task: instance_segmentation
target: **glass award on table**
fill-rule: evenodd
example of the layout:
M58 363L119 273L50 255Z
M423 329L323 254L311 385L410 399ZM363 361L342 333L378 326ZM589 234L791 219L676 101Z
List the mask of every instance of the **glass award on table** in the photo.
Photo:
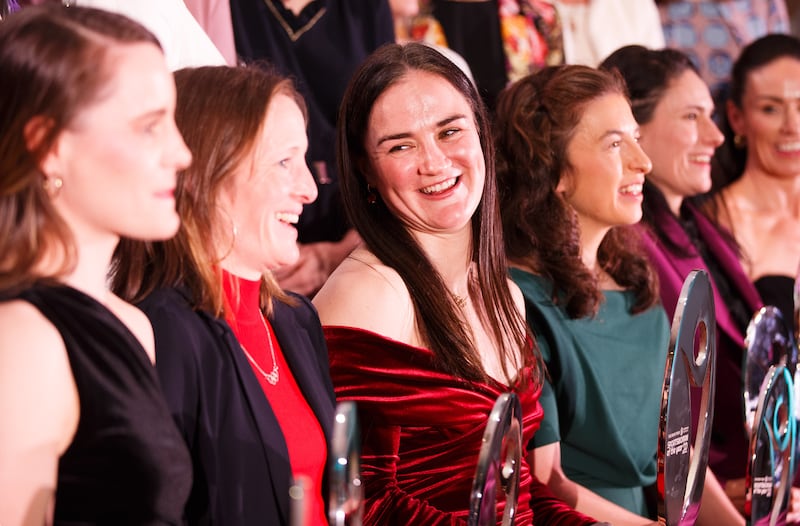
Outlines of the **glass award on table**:
M692 525L697 519L704 483L710 444L715 383L716 339L716 326L713 294L707 272L695 269L686 278L675 310L663 384L658 444L658 485L663 494L663 503L660 503L659 514L667 526ZM692 396L699 396L700 411L697 423L692 421ZM693 444L691 439L695 425L697 431Z
M363 513L363 489L360 476L360 435L355 402L340 402L337 406L335 414L329 458L329 471L328 475L330 491L329 504L329 525L334 526L361 526Z
M763 307L755 314L748 327L745 342L745 355L743 367L745 424L749 439L749 448L745 495L745 513L751 524L776 525L785 523L784 517L789 503L790 489L796 469L798 412L796 391L797 385L797 348L794 339L788 330L780 310L772 306Z
M516 512L520 480L521 455L523 446L521 437L522 423L521 406L518 397L512 393L504 393L498 397L489 416L483 437L470 498L468 526L495 526L497 522L497 507L498 497L504 500L502 526L513 525Z

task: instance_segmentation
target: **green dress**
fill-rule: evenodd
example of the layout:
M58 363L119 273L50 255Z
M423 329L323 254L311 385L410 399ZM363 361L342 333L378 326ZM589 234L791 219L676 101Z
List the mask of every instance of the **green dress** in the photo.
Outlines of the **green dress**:
M649 516L643 489L655 482L657 473L656 456L661 393L670 329L664 309L660 305L632 316L633 293L628 291L606 291L596 317L572 319L552 301L552 284L546 279L518 269L511 269L510 274L525 296L527 318L547 366L549 375L540 399L545 413L541 426L529 447L537 447L561 441L561 464L568 478L638 515Z

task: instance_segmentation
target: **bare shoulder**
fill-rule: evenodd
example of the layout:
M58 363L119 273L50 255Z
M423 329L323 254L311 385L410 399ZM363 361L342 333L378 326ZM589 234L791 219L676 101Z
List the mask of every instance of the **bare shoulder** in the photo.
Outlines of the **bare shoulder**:
M59 428L63 429L57 441L65 445L69 442L77 424L78 408L77 392L64 342L58 330L32 305L24 301L0 302L0 415L18 414L29 423L35 419L41 419L40 424L30 430L34 435L40 432L44 435ZM25 412L27 405L31 410L30 414Z
M72 441L79 418L79 400L64 343L58 331L35 307L24 301L0 302L0 423L0 490L0 494L8 497L9 507L0 506L4 518L8 518L10 524L21 522L15 518L35 516L34 521L43 524L49 496L54 492L58 459Z
M383 264L372 254L364 249L359 248L344 260L313 299L323 325L338 325L354 327L372 331L397 340L408 342L413 340L414 326L413 309L407 288L395 270Z
M519 286L510 279L506 279L515 305L523 317L525 316L525 311L524 296Z
M57 329L41 312L28 302L20 300L7 301L0 304L0 360L7 363L12 360L16 363L23 364L43 357L52 358L59 354L65 355L64 343ZM4 374L6 368L0 368L0 374ZM39 356L41 354L50 356Z

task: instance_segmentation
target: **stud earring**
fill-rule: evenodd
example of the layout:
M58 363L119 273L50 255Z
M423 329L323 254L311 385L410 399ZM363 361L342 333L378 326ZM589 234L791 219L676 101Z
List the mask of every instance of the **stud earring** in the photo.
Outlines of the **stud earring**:
M737 134L735 134L733 138L733 142L735 147L739 149L745 148L746 144L746 139L743 135Z
M43 187L48 194L51 198L55 198L59 194L61 189L63 186L63 179L57 176L51 177L46 177L43 183Z

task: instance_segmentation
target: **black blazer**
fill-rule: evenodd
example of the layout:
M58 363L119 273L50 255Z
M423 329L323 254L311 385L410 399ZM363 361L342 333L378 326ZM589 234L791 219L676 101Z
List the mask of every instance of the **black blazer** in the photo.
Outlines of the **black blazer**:
M155 332L156 368L171 412L190 449L193 461L194 483L184 517L189 524L239 525L273 524L289 526L289 493L291 473L287 447L277 420L260 385L228 324L203 311L194 311L186 294L176 289L161 289L154 292L139 305L151 321ZM291 370L310 407L317 416L329 444L335 408L335 399L329 372L327 348L316 310L306 298L293 295L297 302L295 307L276 301L270 321Z

